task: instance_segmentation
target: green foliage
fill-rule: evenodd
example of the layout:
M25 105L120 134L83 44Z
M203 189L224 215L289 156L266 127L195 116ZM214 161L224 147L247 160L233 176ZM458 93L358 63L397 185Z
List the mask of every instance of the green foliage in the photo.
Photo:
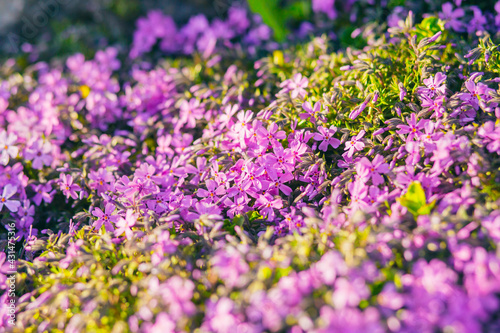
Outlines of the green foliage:
M413 181L409 186L407 192L399 198L400 204L408 209L410 213L416 217L422 215L428 215L435 206L435 201L427 203L425 192L420 182L418 181Z
M288 33L288 31L286 28L286 21L287 17L280 12L280 9L278 4L278 0L248 0L248 3L251 10L261 16L264 23L270 27L273 30L275 39L278 41L283 41Z

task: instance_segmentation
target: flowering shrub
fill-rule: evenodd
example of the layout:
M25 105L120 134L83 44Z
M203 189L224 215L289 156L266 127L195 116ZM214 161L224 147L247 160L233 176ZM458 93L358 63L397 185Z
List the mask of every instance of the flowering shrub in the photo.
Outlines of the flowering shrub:
M316 25L311 24L308 38L275 43L270 28L238 6L230 10L226 21L196 16L179 28L171 18L155 11L138 21L130 52L124 56L113 46L97 52L92 60L78 53L61 62L33 64L20 73L12 60L3 64L0 100L0 188L1 244L7 249L7 234L14 231L17 238L16 326L9 326L8 293L1 295L0 330L20 332L263 332L494 332L500 330L500 171L500 165L498 13L459 3L445 3L435 12L415 14L404 7L392 7L387 22L366 22L350 34L362 45L338 49L338 38L320 34L323 26L340 15L332 1L312 1ZM0 289L7 289L7 256L0 254ZM154 63L140 61L142 56L161 59Z

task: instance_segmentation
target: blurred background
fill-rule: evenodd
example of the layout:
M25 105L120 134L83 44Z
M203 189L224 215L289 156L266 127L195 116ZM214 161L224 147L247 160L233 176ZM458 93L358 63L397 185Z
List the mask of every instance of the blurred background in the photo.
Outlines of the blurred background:
M179 23L186 22L191 15L202 13L209 18L226 15L228 8L233 4L238 4L238 1L226 0L82 0L0 0L0 51L3 55L29 51L29 44L36 44L41 53L47 52L53 55L63 55L69 53L81 52L87 55L95 47L118 43L130 43L131 37L135 28L135 23L138 18L146 15L149 10L159 9L164 13L171 16Z
M386 23L397 25L398 21L405 18L410 10L418 17L426 13L435 13L441 11L443 3L459 1L445 0L0 0L0 59L15 58L20 66L38 60L42 61L81 52L87 57L93 57L95 51L111 45L126 53L126 49L130 47L138 18L146 16L149 11L157 9L173 18L179 27L185 24L192 15L203 14L210 20L214 18L226 19L228 10L233 6L241 6L261 16L263 21L274 31L274 40L281 41L296 33L304 22L313 27L316 34L325 33L337 40L340 47L352 46L359 47L364 44L353 32L369 22L379 21L384 29ZM476 5L479 9L491 12L497 0L466 0L467 5Z

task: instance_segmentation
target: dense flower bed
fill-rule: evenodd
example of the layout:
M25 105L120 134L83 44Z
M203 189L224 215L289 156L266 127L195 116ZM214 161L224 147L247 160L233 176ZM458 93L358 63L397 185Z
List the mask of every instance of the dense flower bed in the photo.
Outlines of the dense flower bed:
M312 0L312 8L319 22L302 24L295 38L282 43L273 42L272 30L241 7L232 7L226 19L211 20L198 15L181 27L157 10L140 20L126 60L114 46L97 52L92 60L78 53L61 62L38 62L19 72L14 60L2 64L0 90L0 217L4 226L0 240L5 253L11 245L6 239L15 233L17 245L16 298L5 291L1 297L0 331L31 332L285 332L500 332L500 125L500 57L497 49L500 5L494 7L499 12L482 12L478 6L444 3L435 12L414 14L405 7L390 7L387 23L366 21L351 33L352 47L338 48L340 38L333 33L317 34L340 15L329 1ZM8 290L7 274L11 260L3 251L0 255L0 289ZM11 328L7 304L15 298L17 309L16 326Z

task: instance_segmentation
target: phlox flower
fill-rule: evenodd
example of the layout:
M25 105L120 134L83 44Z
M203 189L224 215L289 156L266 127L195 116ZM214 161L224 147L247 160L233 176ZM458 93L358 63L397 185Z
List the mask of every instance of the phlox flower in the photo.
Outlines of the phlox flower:
M4 205L12 212L17 212L19 207L22 205L19 201L10 199L17 191L17 187L7 183L3 189L2 194L0 197L0 211L2 211Z
M70 198L77 199L78 195L76 191L81 191L81 189L79 185L73 183L73 178L71 175L67 175L62 173L60 176L59 182L60 188L67 198L72 197Z
M203 198L209 202L215 202L219 200L219 196L225 195L226 191L224 187L225 186L217 186L217 183L213 180L208 179L206 183L207 190L200 188L198 189L197 196Z
M319 149L323 151L327 151L329 145L330 145L335 149L336 147L337 149L340 144L340 140L337 139L332 136L336 133L337 129L336 127L332 125L329 129L325 128L326 127L320 126L318 127L318 131L319 133L314 134L314 140L318 141L322 141L319 146Z
M24 154L26 159L32 161L32 167L38 170L42 169L44 165L48 166L52 163L53 159L52 152L53 148L51 143L47 141L43 141L42 139L38 139L32 143L30 147L25 150Z
M34 203L39 206L41 204L42 200L46 203L51 203L53 199L54 193L55 195L55 190L52 190L52 185L48 183L44 183L46 184L33 185L33 189L36 193L34 197L33 198Z
M465 15L464 9L460 8L453 9L453 4L449 2L442 4L442 12L439 13L439 18L445 22L445 28L448 29L450 28L458 32L464 31L464 23L459 20L461 18Z
M378 185L383 184L384 180L381 174L387 174L389 171L389 165L385 161L382 156L377 154L371 163L366 157L361 158L356 164L356 170L361 179L366 180L364 181L371 179L374 185Z
M408 134L407 139L407 140L411 140L416 136L421 135L420 130L424 128L427 121L429 120L425 119L420 119L417 124L416 118L416 114L412 113L409 119L408 117L407 120L408 125L398 125L399 130L396 132L401 135Z
M279 145L279 142L276 140L282 140L286 138L286 134L283 130L279 130L279 128L277 124L273 122L267 128L261 127L257 130L257 132L263 141L259 144L264 145L268 145L270 142L273 147Z
M16 158L18 154L19 149L15 145L17 138L16 134L11 133L7 134L6 130L2 130L0 133L0 164L7 165L9 161L9 157L12 158Z
M366 207L368 205L366 201L364 200L367 198L368 192L368 188L361 180L357 180L353 182L352 182L348 185L348 189L351 195L351 203L350 207L354 210L362 209Z
M268 194L264 195L261 195L257 198L256 203L256 205L260 210L261 215L266 216L269 221L274 221L275 217L275 214L274 209L281 209L283 206L282 200L279 198L275 199L271 196Z
M345 150L347 150L347 155L350 159L356 151L358 151L362 150L365 146L364 142L361 140L365 133L365 131L361 130L355 137L351 137L345 144Z
M435 73L435 75L423 80L426 87L419 87L418 92L422 95L432 98L438 95L446 95L446 84L444 84L447 78L447 76L441 72Z
M126 237L126 238L130 240L133 236L133 232L131 228L136 224L139 214L135 213L133 209L129 209L126 211L126 215L124 219L124 217L120 217L116 224L115 236L119 236L123 235L124 232Z
M104 213L99 207L95 207L92 212L92 215L98 218L93 225L98 231L104 223L104 225L107 231L111 231L114 230L113 224L110 222L116 223L119 217L118 215L112 215L116 207L113 203L106 203Z
M252 133L251 130L252 120L253 116L253 112L249 110L245 111L240 111L237 115L237 121L235 125L233 126L233 130L234 132L239 134L243 139L246 138L250 137Z
M324 117L320 114L322 105L319 101L316 102L313 107L309 101L307 101L302 104L302 108L307 112L303 113L302 113L298 116L302 119L308 119L310 118L311 123L315 123L318 121L316 120L324 121Z
M300 73L296 73L292 79L286 80L280 84L280 87L283 88L279 93L286 93L290 92L290 97L293 99L299 97L302 99L304 99L307 93L305 89L308 85L309 79Z

